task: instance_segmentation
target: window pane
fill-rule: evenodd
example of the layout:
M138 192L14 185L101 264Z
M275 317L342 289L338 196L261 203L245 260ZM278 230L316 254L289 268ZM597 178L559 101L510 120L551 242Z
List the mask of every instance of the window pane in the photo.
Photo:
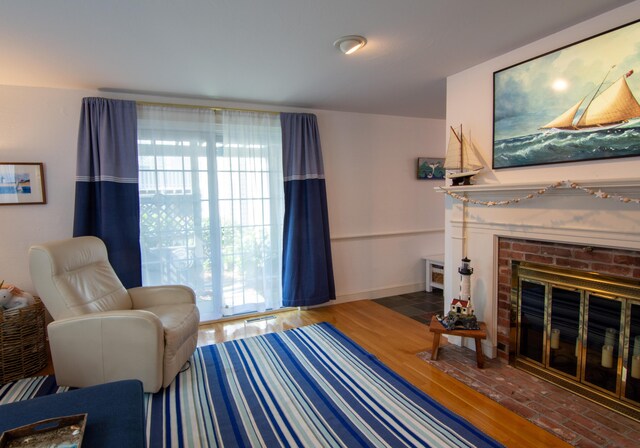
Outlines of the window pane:
M262 176L262 197L264 198L268 198L270 197L270 193L269 176L267 173L263 173Z
M232 198L231 177L231 173L227 172L218 172L218 197L221 199L228 199Z
M141 171L139 174L139 189L140 193L154 193L156 190L155 173L153 172Z
M140 156L139 159L139 169L142 170L151 170L155 169L155 158L152 156Z
M230 226L233 224L232 201L228 200L220 200L218 204L220 221L221 226Z
M243 193L241 189L240 174L237 172L233 172L231 175L231 193L232 197L237 198L241 197Z
M229 157L225 155L226 156L221 156L217 157L217 161L218 171L230 171L231 169L231 164L230 159Z
M261 178L261 173L257 172L252 173L246 173L247 185L247 193L246 197L253 198L262 198L261 183L262 185Z
M199 179L199 189L200 195L202 200L208 200L209 198L209 181L208 179L209 177L207 172L200 172L198 177Z
M241 201L233 201L232 206L232 212L233 218L232 225L237 227L241 227L243 224L243 211L241 205Z

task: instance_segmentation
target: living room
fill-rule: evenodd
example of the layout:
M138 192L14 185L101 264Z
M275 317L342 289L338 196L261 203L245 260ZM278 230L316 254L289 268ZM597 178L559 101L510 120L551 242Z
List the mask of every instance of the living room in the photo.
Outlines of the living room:
M503 230L507 224L529 222L543 233L562 236L558 241L640 250L637 234L637 206L623 203L616 209L589 195L560 199L579 203L576 208L595 214L590 235L583 227L578 239L575 225L561 224L561 208L545 209L546 196L537 198L525 212L512 205L503 208L471 206L463 212L461 202L435 189L446 181L425 181L416 179L416 162L419 157L444 158L449 128L462 126L487 167L474 181L485 186L481 192L468 187L468 197L488 201L522 196L523 184L532 184L535 190L568 179L593 190L606 189L634 197L636 185L625 181L636 178L636 158L627 158L492 170L493 120L493 73L633 21L640 15L640 2L610 2L595 13L575 19L565 30L552 30L533 39L524 38L513 50L494 52L491 57L442 76L442 86L446 83L446 105L441 114L380 112L371 113L291 102L284 96L272 99L222 96L194 91L180 92L150 88L79 79L60 81L64 60L49 73L37 61L47 59L45 47L32 56L18 45L4 44L14 58L23 51L23 58L4 63L0 80L0 152L3 162L43 162L47 204L4 207L0 230L6 236L0 270L3 279L33 293L28 260L28 249L34 244L71 237L73 224L78 128L82 98L98 96L117 99L288 112L312 112L318 117L324 159L337 304L409 293L424 289L424 256L445 253L445 297L457 296L459 259L468 254L475 269L472 287L478 313L488 326L485 355L497 356L500 339L497 285L495 235L536 239L544 236L530 234L530 228ZM380 63L379 57L366 56L365 50L380 51L385 44L369 36L368 46L352 66ZM602 234L618 223L616 244ZM397 85L388 96L412 96ZM348 68L342 67L331 82L348 75ZM500 231L488 230L488 218L495 220ZM344 57L328 42L329 51L337 58ZM7 43L21 35L2 38ZM603 230L602 219L610 219ZM33 79L23 71L32 71ZM42 82L48 77L57 81Z

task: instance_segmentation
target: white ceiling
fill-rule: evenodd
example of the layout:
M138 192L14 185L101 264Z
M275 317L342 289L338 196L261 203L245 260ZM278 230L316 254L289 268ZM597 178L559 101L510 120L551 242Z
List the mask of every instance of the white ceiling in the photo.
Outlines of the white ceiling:
M631 1L627 0L220 0L0 0L0 84L11 85L114 90L336 110L418 117L445 118L445 77ZM348 34L362 34L369 40L365 49L347 57L332 46L335 39Z

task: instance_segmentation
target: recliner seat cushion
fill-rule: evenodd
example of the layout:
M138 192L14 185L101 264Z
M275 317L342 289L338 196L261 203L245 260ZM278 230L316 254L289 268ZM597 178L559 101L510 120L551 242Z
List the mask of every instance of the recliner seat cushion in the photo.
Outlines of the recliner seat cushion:
M199 323L199 309L193 304L172 304L170 305L160 305L144 308L144 310L152 313L158 317L163 325L165 342L164 355L164 379L173 378L193 352L197 344L197 330ZM165 381L164 387L171 383Z

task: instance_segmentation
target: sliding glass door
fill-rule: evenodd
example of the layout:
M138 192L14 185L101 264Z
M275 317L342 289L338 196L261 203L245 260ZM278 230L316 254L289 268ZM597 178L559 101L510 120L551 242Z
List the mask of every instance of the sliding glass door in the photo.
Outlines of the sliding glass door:
M140 173L141 233L143 284L148 285L179 283L191 286L196 292L203 321L241 313L263 311L281 306L281 278L283 199L281 133L278 115L203 109L187 109L156 106L140 106L138 112L138 144Z

